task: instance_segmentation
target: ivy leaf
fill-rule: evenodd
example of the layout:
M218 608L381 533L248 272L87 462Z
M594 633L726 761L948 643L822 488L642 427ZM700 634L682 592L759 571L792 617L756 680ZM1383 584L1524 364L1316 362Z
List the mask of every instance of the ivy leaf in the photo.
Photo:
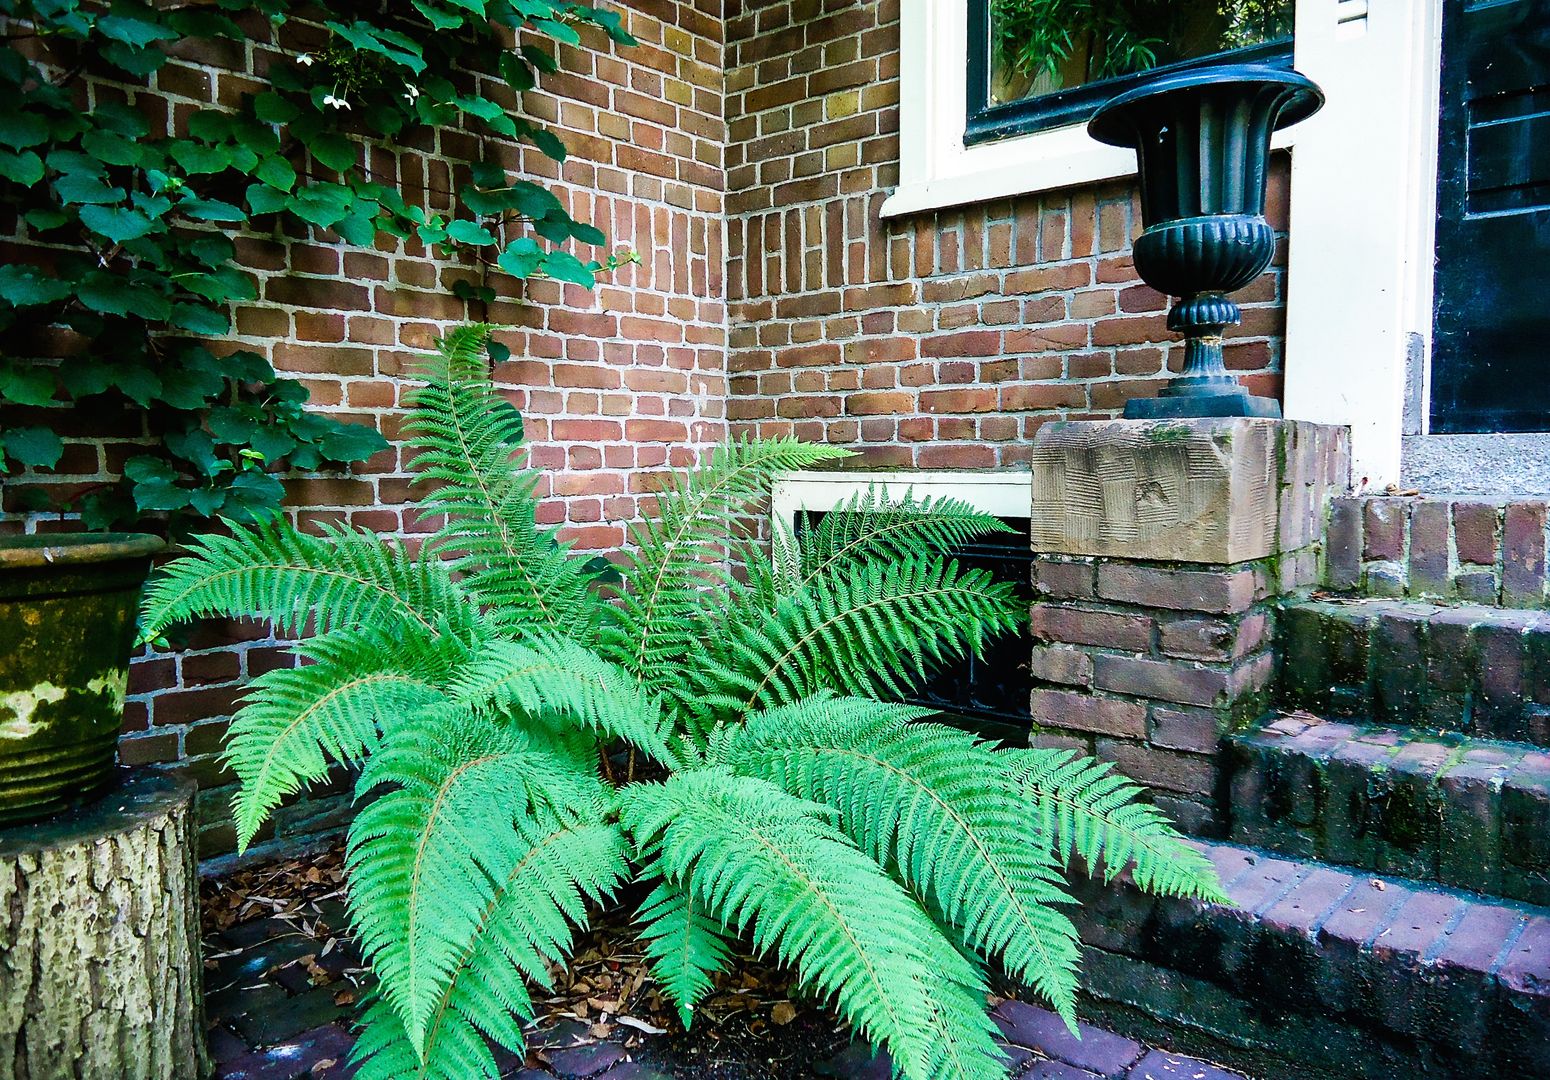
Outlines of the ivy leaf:
M461 243L476 246L489 246L497 243L497 239L488 228L472 220L460 219L450 223L445 231L448 239Z
M102 58L131 75L142 78L154 73L167 62L168 58L165 53L157 49L146 49L138 48L121 41L110 41L99 51Z
M509 245L497 258L497 264L500 269L517 278L524 279L532 275L539 267L543 261L543 254L531 238L524 237Z
M141 316L158 320L165 318L170 312L170 302L161 294L151 289L137 285L118 275L103 271L92 271L78 283L76 294L81 303L91 310L110 315L126 315L132 311Z
M75 204L112 204L120 202L126 197L123 189L111 186L97 176L79 172L67 172L53 181L54 189L63 202Z
M356 167L358 156L358 148L355 143L343 136L336 133L325 133L310 141L307 146L313 157L323 165L336 171L343 172Z
M272 517L278 512L277 508L284 495L284 489L279 480L259 470L247 469L235 476L229 486L232 505L229 515L238 520L254 520Z
M10 428L0 433L0 444L5 454L25 466L37 468L52 468L58 464L63 452L63 444L59 437L50 429L38 426Z
M162 379L152 370L143 364L115 364L112 376L115 387L142 408L149 408L151 401L160 394L162 387Z
M18 154L0 151L0 176L15 183L29 187L41 181L44 175L43 160L35 153L29 150Z
M253 175L262 182L281 191L288 192L294 187L297 175L292 165L284 158L277 155L262 159L253 171Z
M218 173L232 165L232 155L229 148L222 146L210 146L187 140L176 140L169 145L170 155L185 172L191 175L204 175Z
M96 205L87 205L80 210L81 221L90 229L114 243L121 243L147 235L156 226L152 220L138 211L125 208Z
M517 54L506 52L501 55L498 64L501 75L517 95L532 90L536 85L536 79L530 65Z
M319 440L319 446L323 454L331 460L342 462L363 460L387 448L389 444L375 428L359 423L338 423Z
M547 74L553 74L559 71L558 63L552 55L542 47L531 44L525 44L520 47L520 52L527 62L540 71Z
M176 303L172 305L169 321L175 327L205 336L217 336L227 333L231 328L230 316L225 312L186 303Z
M137 110L121 102L97 102L92 113L92 119L98 127L131 138L143 138L149 131L148 122Z
M54 399L55 375L51 369L30 364L10 361L0 365L0 397L16 405L38 406L47 405Z
M35 114L13 109L0 112L0 143L18 150L41 144L49 137L49 126L44 118Z
M12 263L0 267L0 297L17 308L52 303L69 297L72 291L70 283L53 276L45 276L35 267Z
M178 208L188 216L196 220L226 222L245 222L248 216L239 206L219 200L207 199L196 196L184 197Z
M127 137L112 132L100 131L93 131L82 137L82 147L90 155L109 165L120 166L132 166L139 165L142 159L142 148L140 144Z
M579 261L575 256L563 251L550 251L543 258L543 270L551 278L584 286L590 289L595 283L595 272Z
M333 224L333 228L346 242L359 247L371 247L375 241L377 229L374 217L363 213L352 213Z
M577 222L571 225L571 235L577 240L585 244L596 246L605 245L607 238L602 231L591 225Z
M353 207L354 195L347 188L332 184L313 184L299 190L290 199L288 204L290 211L305 221L321 227L331 227L349 215Z
M531 20L531 25L540 32L556 40L566 44L575 45L580 44L581 40L579 35L574 28L565 23L553 19L540 18Z
M447 12L422 0L412 0L413 5L435 30L447 30L460 27L464 21L461 16Z
M111 385L110 373L107 365L89 356L76 356L65 359L58 370L59 380L70 397L77 400L103 392Z
M174 39L177 35L171 28L152 20L125 15L104 15L98 17L95 24L96 29L107 36L136 48L142 48L157 41Z
M280 94L270 91L255 95L252 100L255 115L264 122L274 124L286 124L300 116L300 109Z
M256 215L274 213L284 210L293 202L284 190L262 183L255 183L247 188L246 198L250 211Z

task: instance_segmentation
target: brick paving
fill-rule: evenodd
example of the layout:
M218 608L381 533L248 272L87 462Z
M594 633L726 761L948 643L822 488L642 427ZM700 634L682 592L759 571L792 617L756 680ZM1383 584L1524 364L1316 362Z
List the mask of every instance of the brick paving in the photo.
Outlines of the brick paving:
M323 956L317 939L280 920L258 918L207 938L206 1002L210 1044L219 1080L346 1080L355 1072L348 1063L353 1038L349 1026L355 1009L351 975L359 970L359 956L345 939ZM1009 1077L1031 1080L1246 1080L1198 1059L1172 1054L1084 1023L1079 1040L1048 1010L1010 999L994 1010L1011 1062ZM676 1058L648 1040L632 1036L632 1043L588 1040L579 1024L534 1033L530 1061L509 1060L503 1076L510 1080L688 1080L706 1075L703 1061ZM844 1080L889 1080L888 1062L855 1043L835 1056L815 1062L810 1075ZM745 1074L750 1079L770 1075L753 1062ZM723 1068L717 1076L734 1076Z

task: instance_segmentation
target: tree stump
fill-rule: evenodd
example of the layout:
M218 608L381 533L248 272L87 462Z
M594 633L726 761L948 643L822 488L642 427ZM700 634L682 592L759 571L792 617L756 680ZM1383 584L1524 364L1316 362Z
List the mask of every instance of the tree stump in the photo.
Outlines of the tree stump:
M197 1080L211 1073L204 1038L198 895L192 823L193 784L161 774L140 771L90 806L49 821L0 831L0 1080Z

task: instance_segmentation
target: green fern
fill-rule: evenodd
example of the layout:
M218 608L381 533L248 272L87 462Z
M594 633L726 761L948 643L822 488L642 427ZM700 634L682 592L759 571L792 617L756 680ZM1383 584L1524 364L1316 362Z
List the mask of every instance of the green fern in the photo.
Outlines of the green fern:
M1054 863L1027 841L1026 807L1012 784L994 782L1004 768L995 752L968 734L939 725L918 722L924 710L863 700L819 698L758 714L726 740L718 755L737 772L767 779L794 795L838 808L840 827L873 858L895 870L906 884L932 901L968 945L986 956L1000 954L1010 971L1044 995L1074 1025L1074 978L1080 954L1075 927L1059 908L1070 903Z
M259 676L234 721L226 756L241 782L234 810L244 844L283 799L342 764L361 770L346 857L352 925L377 979L354 1056L363 1080L495 1080L497 1045L521 1053L534 999L592 912L632 879L655 884L636 917L651 968L685 1024L741 942L786 965L868 1038L887 1049L904 1080L991 1080L1005 1074L985 1009L988 964L999 963L1071 1019L1078 952L1061 875L1073 856L1160 892L1216 898L1211 869L1126 782L1092 760L1048 751L1002 750L926 720L922 710L870 699L905 696L940 664L979 649L1026 617L1010 588L952 562L945 551L1001 524L958 502L860 495L797 542L777 531L771 552L754 545L748 524L776 474L823 463L841 452L788 440L736 442L714 450L703 467L666 479L608 594L553 530L537 526L540 477L522 464L520 418L485 377L486 327L450 334L412 397L409 424L426 517L440 524L418 552L360 530L332 526L313 536L281 523L207 537L160 574L145 599L144 636L154 640L174 623L203 616L270 619L285 633L313 632L295 648L302 665ZM635 775L650 758L653 781Z
M642 926L641 936L653 973L667 995L677 1006L680 1018L686 1029L691 1026L693 1009L713 987L713 976L729 968L732 955L722 927L700 909L691 896L679 886L664 881L658 883L636 914Z
M1137 887L1159 895L1195 897L1218 903L1231 903L1221 890L1212 864L1203 854L1188 845L1158 809L1136 799L1143 793L1138 786L1112 771L1112 764L1091 759L1070 750L1035 749L1010 750L1001 755L1011 779L1035 811L1039 834L1047 838L1064 861L1077 856L1108 882L1128 867Z

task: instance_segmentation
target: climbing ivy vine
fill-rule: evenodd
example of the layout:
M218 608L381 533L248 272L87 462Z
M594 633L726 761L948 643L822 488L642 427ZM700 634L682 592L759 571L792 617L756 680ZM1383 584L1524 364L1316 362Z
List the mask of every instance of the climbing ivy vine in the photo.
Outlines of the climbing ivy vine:
M235 258L237 234L296 236L317 228L359 248L406 240L520 279L546 277L588 286L619 258L586 259L568 249L605 245L601 231L570 216L552 191L511 174L496 148L520 141L561 162L566 148L554 133L513 111L510 103L558 68L554 44L578 44L588 23L622 45L634 43L615 12L560 0L416 0L368 4L343 0L190 0L186 2L0 0L0 219L15 238L0 266L0 409L0 472L57 466L65 449L56 426L71 411L47 406L74 402L74 424L124 403L144 413L156 441L122 463L121 476L56 507L33 485L27 509L77 509L91 528L167 514L176 529L209 517L254 518L274 512L284 494L275 473L359 461L387 445L374 430L307 410L307 390L251 351L227 352L208 343L230 333L233 305L256 298L256 281ZM203 42L245 49L250 40L267 83L236 101L176 114L169 131L166 99L151 90L153 78L175 56ZM431 146L434 131L454 128L478 136L480 158L457 170L452 212L439 212L370 163L393 158L394 146ZM453 291L469 302L494 299L490 285L462 282Z

